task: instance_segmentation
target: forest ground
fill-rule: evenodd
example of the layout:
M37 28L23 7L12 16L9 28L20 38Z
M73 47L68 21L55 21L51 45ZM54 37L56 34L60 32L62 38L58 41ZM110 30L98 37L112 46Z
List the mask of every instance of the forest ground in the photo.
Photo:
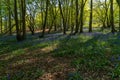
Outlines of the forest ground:
M64 35L61 33L50 34L45 36L44 38L38 38L39 34L35 34L34 36L28 35L27 40L21 42L17 42L15 38L15 36L4 36L0 37L0 80L119 80L120 78L120 33L114 33L116 34L108 33L95 32L91 33L84 33L73 36L74 35Z

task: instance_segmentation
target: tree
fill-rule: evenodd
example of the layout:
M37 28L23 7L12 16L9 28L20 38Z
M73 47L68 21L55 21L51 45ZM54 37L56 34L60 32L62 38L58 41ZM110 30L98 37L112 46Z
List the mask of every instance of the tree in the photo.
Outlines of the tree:
M37 2L38 4L38 2L32 0L27 2L27 6L26 7L28 12L27 13L28 27L31 32L32 35L34 35L35 31L35 18L38 8Z
M3 33L2 28L2 6L0 2L0 28L1 32L0 30L1 34Z
M89 32L92 32L92 20L93 8L93 0L90 0L90 14L89 27Z
M106 28L110 28L110 23L109 10L110 5L108 1L106 0L104 1L97 1L95 7L94 5L94 10L96 14L95 16L98 18L99 22L97 23L102 23L101 31L102 30L104 30Z
M69 34L73 34L74 28L74 27L76 20L74 20L74 0L71 0L71 3L70 10L71 8L70 13L70 21L71 33Z
M105 21L103 21L107 23L107 26L105 24L105 28L106 27L110 28L110 24L108 12L109 10L109 2L107 5L107 0L105 0Z
M120 31L120 0L116 0L119 6L119 33Z
M47 21L48 11L49 4L49 0L46 0L46 6L45 17L43 25L43 29L42 34L40 37L44 37L46 25Z
M9 32L10 36L12 33L12 29L11 26L12 28L11 23L11 9L10 4L10 0L8 0L8 5L9 17Z
M26 0L16 0L16 4L15 5L15 0L1 0L0 7L0 29L1 33L6 34L12 34L12 32L15 32L14 25L16 25L16 31L17 37L19 34L19 37L20 41L25 39L26 37L26 30L34 34L37 29L38 32L38 29L41 33L40 37L44 37L46 31L48 30L48 35L52 30L53 32L62 31L64 35L65 34L71 30L71 33L69 34L75 34L79 32L82 33L84 30L84 28L88 28L90 33L91 31L92 33L92 27L99 25L106 29L109 27L110 29L111 27L111 32L114 32L115 30L115 26L118 20L118 11L120 16L120 6L119 9L116 9L117 5L112 3L114 0L110 1L106 0L95 0L93 3L93 0L28 0L26 3ZM120 18L119 19L119 32L120 30ZM117 0L118 4L119 6L119 0ZM14 7L13 5L14 3Z
M16 35L17 41L21 41L25 39L26 35L26 28L25 23L26 22L25 19L26 8L25 10L26 7L25 4L26 6L25 1L26 0L21 0L19 4L21 3L21 11L20 9L21 13L19 14L20 16L18 19L18 11L19 9L17 4L18 4L16 0L14 0L14 10L15 18L16 28L16 32L17 34ZM21 22L19 24L19 19L22 19L22 25Z
M83 22L84 12L84 8L87 1L88 0L81 0L81 4L80 13L80 33L84 32L83 31Z
M26 0L21 0L22 13L22 23L23 33L22 38L25 39L26 37L26 22L25 18L26 14Z
M79 22L78 24L79 21L78 20L79 16L78 18L79 14L79 10L78 6L79 8L78 1L79 0L76 0L75 4L76 2L76 24L75 33L74 34L78 33L79 27Z
M62 4L60 0L58 0L59 4L60 14L62 18L63 24L62 22L63 26L63 34L66 34L66 23L65 18L63 12L61 4L62 6Z
M114 21L114 17L113 4L113 0L110 0L110 17L111 29L112 29L111 32L114 33L115 31Z
M57 19L56 19L58 15L59 17L57 8L56 4L57 4L56 0L52 0L50 4L49 17L50 21L51 19L50 23L51 21L48 33L50 33L50 32L54 26L54 31L57 31Z
M18 41L21 41L21 36L19 27L18 22L18 21L17 8L17 2L18 1L14 0L14 11L15 17L16 29L16 37Z

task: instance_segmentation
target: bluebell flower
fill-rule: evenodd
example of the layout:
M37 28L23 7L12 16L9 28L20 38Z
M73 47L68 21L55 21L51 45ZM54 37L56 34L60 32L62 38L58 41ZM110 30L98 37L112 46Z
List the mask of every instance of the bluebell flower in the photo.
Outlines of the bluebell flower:
M120 61L120 56L118 56L118 61Z
M115 57L113 56L109 59L113 62L115 61Z
M120 36L118 36L118 39L120 39Z
M10 74L7 74L7 80L10 80Z

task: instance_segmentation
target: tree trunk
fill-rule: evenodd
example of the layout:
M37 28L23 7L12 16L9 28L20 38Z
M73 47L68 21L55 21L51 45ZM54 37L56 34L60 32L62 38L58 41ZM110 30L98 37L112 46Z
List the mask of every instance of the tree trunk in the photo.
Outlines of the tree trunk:
M93 5L93 0L91 0L90 5L90 15L89 28L89 32L92 32L92 17Z
M49 0L46 0L46 9L45 14L45 18L44 22L43 27L42 35L38 37L44 37L45 31L45 29L47 21L48 10Z
M59 1L59 5L60 13L62 17L63 25L63 34L66 34L66 24L65 20L62 9L60 0L57 1Z
M17 8L17 2L18 1L14 0L14 9L15 17L16 29L16 35L17 41L21 41L22 40L19 27L18 23L18 19Z
M119 7L119 33L120 31L120 5Z
M12 35L11 22L11 11L10 4L10 0L8 0L8 5L9 3L8 7L9 15L9 34Z
M111 0L110 3L111 4L110 9L110 21L112 30L111 31L113 34L115 32L114 21L114 17L113 4L113 0Z
M3 30L2 25L2 16L0 20L1 26L0 24L1 28L0 29L1 29L1 33L3 33L2 28Z
M75 33L74 34L78 33L79 28L78 17L79 13L78 4L78 0L76 0L76 18L75 16L76 20L76 24Z
M26 11L26 2L25 1L27 0L21 0L22 13L22 27L23 33L22 38L23 40L26 39L26 23L25 19Z
M84 4L86 4L82 1L84 0L82 0L81 6L80 19L80 33L83 33L83 18L84 8Z

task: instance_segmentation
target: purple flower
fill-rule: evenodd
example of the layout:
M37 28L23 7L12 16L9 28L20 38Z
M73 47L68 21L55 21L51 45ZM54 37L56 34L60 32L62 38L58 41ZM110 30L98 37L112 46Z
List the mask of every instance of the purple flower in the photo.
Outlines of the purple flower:
M118 36L118 39L120 39L120 36Z
M118 61L120 61L120 56L118 56Z
M10 80L10 74L7 74L7 80Z
M113 62L114 60L115 62L115 57L113 55L110 60Z

